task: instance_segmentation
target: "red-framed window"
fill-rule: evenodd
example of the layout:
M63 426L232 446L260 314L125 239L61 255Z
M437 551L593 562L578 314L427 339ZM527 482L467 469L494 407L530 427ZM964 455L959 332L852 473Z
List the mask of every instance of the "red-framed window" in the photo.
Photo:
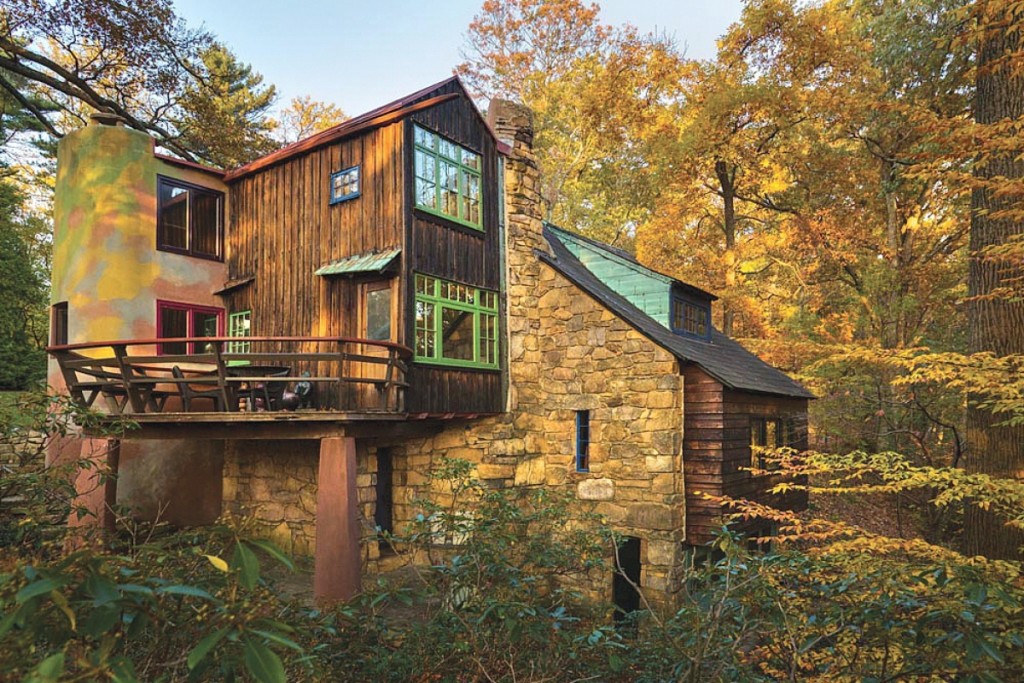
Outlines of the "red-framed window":
M223 308L203 306L185 303L157 300L157 335L161 338L198 337L207 337L222 336L224 332L224 320L225 312ZM159 344L158 355L170 355L190 353L202 353L208 350L199 343L174 342Z

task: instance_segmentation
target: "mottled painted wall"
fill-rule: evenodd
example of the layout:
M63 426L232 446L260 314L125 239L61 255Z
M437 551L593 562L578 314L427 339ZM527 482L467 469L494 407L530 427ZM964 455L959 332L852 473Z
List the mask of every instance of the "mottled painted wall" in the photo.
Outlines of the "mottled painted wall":
M157 175L162 175L221 191L227 190L217 175L173 164L155 156L153 140L148 135L122 127L93 123L64 137L59 144L54 209L54 245L51 302L68 301L68 343L151 338L156 335L156 303L158 299L220 307L223 303L213 294L226 280L225 264L156 250ZM218 441L125 441L122 447L118 502L133 508L140 517L162 519L183 525L206 523L220 513L220 484L223 443ZM57 391L64 385L52 361L48 378Z
M156 187L158 174L223 191L227 189L215 175L174 165L154 156L153 139L144 133L117 126L92 124L62 138L58 150L58 166L54 210L54 247L51 302L69 302L69 339L70 343L127 338L146 338L155 336L157 298L220 307L220 299L212 294L226 281L225 264L156 250Z

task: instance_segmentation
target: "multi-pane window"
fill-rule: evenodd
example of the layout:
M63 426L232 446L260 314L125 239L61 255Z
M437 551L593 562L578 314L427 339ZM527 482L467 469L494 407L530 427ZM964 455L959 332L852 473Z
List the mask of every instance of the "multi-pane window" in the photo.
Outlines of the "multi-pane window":
M224 313L223 309L175 302L157 301L157 324L158 336L162 339L169 339L185 337L214 337L220 335ZM189 353L204 353L212 351L212 347L208 344L180 342L167 342L159 345L158 353L162 355L173 355Z
M176 180L158 177L157 236L157 246L159 250L175 252L208 259L220 260L223 255L223 194Z
M420 126L414 126L415 155L415 204L417 208L441 215L474 228L482 229L481 193L481 158L479 154L468 150Z
M421 274L415 274L415 353L417 360L442 364L491 368L498 368L498 300L496 292L447 281Z
M51 311L51 345L66 345L68 342L68 301L53 304Z
M333 204L358 197L360 193L360 166L354 166L334 173L330 177L330 203Z
M246 338L251 336L251 310L246 310L232 313L228 317L228 336L239 338ZM251 350L251 342L247 341L234 341L227 344L227 351L230 353L249 353Z
M672 299L672 329L676 332L703 339L710 338L710 306L706 304L700 304L674 295Z
M590 423L590 412L586 410L576 411L576 450L575 454L576 466L576 471L581 472L589 472L589 466Z
M764 469L766 464L764 453L765 449L774 449L791 445L792 437L787 432L788 423L780 418L751 417L751 466L760 469Z

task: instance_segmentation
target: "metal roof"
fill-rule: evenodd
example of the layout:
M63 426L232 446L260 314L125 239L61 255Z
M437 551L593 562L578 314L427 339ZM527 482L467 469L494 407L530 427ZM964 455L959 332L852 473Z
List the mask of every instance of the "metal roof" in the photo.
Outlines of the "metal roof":
M380 273L386 270L401 253L400 247L391 250L371 252L349 256L324 265L315 271L315 275L322 276L347 275L366 273Z
M674 333L634 305L603 282L567 248L547 225L544 233L552 251L551 255L538 251L538 257L572 282L582 290L654 342L682 360L695 363L727 388L753 392L800 398L815 398L812 393L781 371L768 364L713 327L710 341L696 340Z

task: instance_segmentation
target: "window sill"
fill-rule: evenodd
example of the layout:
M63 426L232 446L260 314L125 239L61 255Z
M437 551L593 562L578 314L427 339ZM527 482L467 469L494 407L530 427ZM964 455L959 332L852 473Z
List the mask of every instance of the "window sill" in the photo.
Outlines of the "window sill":
M432 222L438 222L445 226L459 229L467 233L481 238L485 236L486 232L483 226L479 226L450 216L446 214L421 207L415 206L413 210L414 215L418 218Z
M197 259L220 263L224 263L224 257L196 253L186 250L162 246L157 246L156 250L160 252L179 255Z

